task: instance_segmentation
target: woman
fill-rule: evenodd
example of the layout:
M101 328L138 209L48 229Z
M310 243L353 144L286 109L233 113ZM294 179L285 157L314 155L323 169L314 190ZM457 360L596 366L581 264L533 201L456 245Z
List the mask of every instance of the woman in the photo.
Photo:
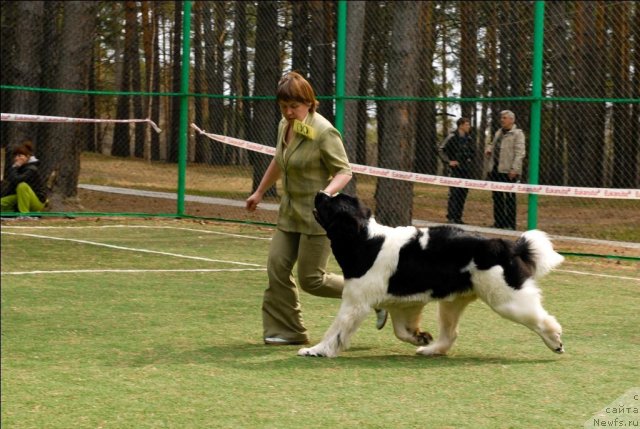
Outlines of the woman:
M13 162L12 166L8 169L6 178L2 184L1 212L16 212L16 208L19 213L40 212L46 207L47 197L46 187L38 170L39 160L33 154L33 146L31 140L25 140L23 143L13 149L12 154Z
M276 229L270 247L267 267L269 284L264 294L262 309L264 343L270 345L291 345L306 344L310 341L302 319L298 291L293 278L293 268L297 261L297 276L300 287L310 294L323 297L341 298L344 281L342 276L325 272L331 251L330 244L325 232L312 216L315 194L321 190L331 195L340 191L351 179L352 173L339 132L322 116L316 112L318 103L313 89L309 82L296 72L284 74L278 85L277 100L283 118L279 124L275 157L268 167L257 189L246 201L246 209L254 212L266 192L282 176L282 195ZM380 310L378 328L382 328L386 313Z

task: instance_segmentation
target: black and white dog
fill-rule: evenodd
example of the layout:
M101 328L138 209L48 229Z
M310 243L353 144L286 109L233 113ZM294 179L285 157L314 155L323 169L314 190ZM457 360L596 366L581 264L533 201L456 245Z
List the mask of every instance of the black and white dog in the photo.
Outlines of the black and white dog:
M348 348L350 338L373 308L386 308L391 317L396 338L418 346L417 353L425 355L445 355L456 341L459 318L466 306L478 297L501 316L524 325L537 333L551 350L557 353L564 353L561 337L562 328L555 318L547 313L541 303L541 293L534 280L546 274L565 259L553 250L552 244L545 233L537 230L527 231L515 242L478 236L453 226L438 226L429 228L403 227L394 228L377 224L369 208L363 205L359 199L343 194L332 197L319 192L315 199L315 217L326 231L335 257L343 271L345 282L341 306L335 319L320 343L312 347L299 349L298 355L334 357ZM435 342L430 334L420 330L422 308L431 300L439 301L439 336Z

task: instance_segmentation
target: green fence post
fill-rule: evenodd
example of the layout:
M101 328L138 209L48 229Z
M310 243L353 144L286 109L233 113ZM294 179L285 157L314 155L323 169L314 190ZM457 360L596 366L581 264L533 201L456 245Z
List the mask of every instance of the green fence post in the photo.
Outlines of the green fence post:
M542 93L543 55L544 33L544 1L539 0L535 2L533 56L532 79L532 94L533 100L531 106L531 118L529 166L529 184L538 184L539 180L540 143L541 127ZM527 229L536 229L538 221L538 194L529 194L528 199L528 210Z
M337 8L337 23L336 78L335 122L335 126L338 131L343 134L344 123L345 105L344 94L345 96L345 83L346 39L347 4L346 0L339 0Z
M184 1L183 22L183 33L182 56L181 72L180 93L180 112L178 158L178 177L177 216L184 216L185 209L186 171L188 136L188 104L190 61L190 41L191 11L192 1Z

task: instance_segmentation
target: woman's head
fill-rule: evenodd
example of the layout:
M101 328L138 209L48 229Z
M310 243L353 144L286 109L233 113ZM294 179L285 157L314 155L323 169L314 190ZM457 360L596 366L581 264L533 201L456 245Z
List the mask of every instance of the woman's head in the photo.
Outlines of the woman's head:
M13 148L12 153L12 154L14 158L17 156L21 155L25 156L29 159L33 154L33 144L31 140L27 139L24 139L21 144Z
M319 102L316 99L315 93L312 87L308 81L298 73L293 71L285 74L281 79L278 85L277 92L277 100L282 108L282 102L288 103L295 102L301 103L308 106L308 111L314 113Z

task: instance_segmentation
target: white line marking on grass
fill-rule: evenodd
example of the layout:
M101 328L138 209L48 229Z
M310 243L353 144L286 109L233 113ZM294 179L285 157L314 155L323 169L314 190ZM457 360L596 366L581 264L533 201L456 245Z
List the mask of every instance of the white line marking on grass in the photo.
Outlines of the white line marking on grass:
M19 226L3 226L3 229L74 229L107 228L140 228L171 229L191 231L195 232L261 240L271 240L271 238L259 237L198 229L180 227L166 226L132 225L111 225L89 226ZM24 235L39 238L46 238L56 240L70 241L125 250L153 253L190 259L202 260L212 262L219 262L251 266L262 267L260 265L230 261L216 260L205 258L141 249L130 248L86 241L28 234L11 233L3 231L2 234L17 235ZM553 271L582 275L586 275L618 279L623 280L640 281L640 278L610 275L568 270L557 269ZM109 270L78 270L72 272L106 272ZM127 272L122 270L115 270L112 272ZM47 273L55 273L58 271L47 271ZM131 272L143 272L143 270L137 270ZM264 270L264 268L260 268L255 271ZM194 271L207 271L205 270L191 270ZM33 273L46 273L42 271ZM163 271L161 270L148 270L151 271ZM11 273L1 273L4 274L13 274ZM61 273L68 271L59 271ZM214 272L218 270L210 270Z
M11 226L3 226L3 229L93 229L116 228L130 228L163 229L169 229L182 230L203 233L251 239L262 240L266 240L270 241L272 237L261 237L239 234L235 234L216 231L181 227L167 226L132 225L111 225L89 226L19 226L15 225Z
M212 234L244 238L271 241L271 237L258 237L238 234L226 233L215 231L204 230L188 228L180 227L163 227L166 228L171 228L175 229L182 230Z
M2 231L2 234L21 236L62 241L66 241L103 247L121 250L125 250L146 253L157 254L167 256L172 256L181 258L212 262L230 263L231 264L259 267L263 267L258 264L246 263L234 261L220 260L213 259L195 256L191 256L173 253L126 247L82 240L47 236L35 234L18 233Z
M580 271L566 270L557 269L553 271L583 275L597 276L600 277L611 278L625 280L629 280L636 281L640 282L640 278L639 278L620 276L602 274L583 272Z
M236 269L160 269L156 270L150 269L121 269L85 270L68 270L32 271L10 272L2 272L1 275L21 275L44 274L72 274L95 273L144 273L167 272L185 272L189 273L196 272L234 272L257 271L266 271L266 268L241 268Z

